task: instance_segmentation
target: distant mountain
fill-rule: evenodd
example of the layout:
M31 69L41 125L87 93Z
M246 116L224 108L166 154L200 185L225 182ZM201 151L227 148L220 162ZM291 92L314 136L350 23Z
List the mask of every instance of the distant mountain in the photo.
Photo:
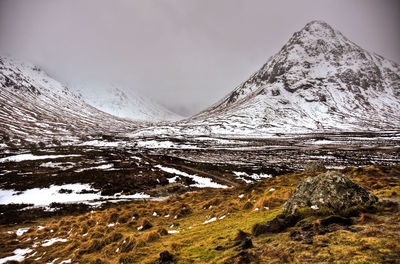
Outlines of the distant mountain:
M175 121L183 118L147 98L142 97L130 90L119 88L116 85L110 85L94 87L89 85L71 86L70 89L81 95L82 99L91 105L105 112L119 117L142 121Z
M3 142L8 140L33 142L58 140L63 141L73 141L85 135L100 133L116 133L130 131L140 127L142 123L115 117L99 110L89 105L63 85L51 78L44 72L35 66L25 63L18 62L12 59L4 57L0 57L0 138Z
M302 132L331 130L344 131L349 130L354 131L365 130L400 129L400 69L399 65L376 54L368 52L352 42L325 22L314 21L309 23L302 29L294 34L281 50L247 80L216 104L180 124L180 128L191 133L246 134L261 134L265 132Z

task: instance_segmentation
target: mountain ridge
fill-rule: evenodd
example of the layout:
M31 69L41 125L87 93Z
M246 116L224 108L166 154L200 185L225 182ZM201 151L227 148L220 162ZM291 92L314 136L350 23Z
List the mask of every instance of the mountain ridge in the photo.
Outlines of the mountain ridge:
M78 140L79 138L90 134L119 133L128 129L134 130L143 125L143 123L130 121L125 119L115 117L97 109L89 105L63 85L50 77L36 66L6 57L0 57L0 130L2 138L10 138L16 144L27 141L33 143L56 140L65 142Z

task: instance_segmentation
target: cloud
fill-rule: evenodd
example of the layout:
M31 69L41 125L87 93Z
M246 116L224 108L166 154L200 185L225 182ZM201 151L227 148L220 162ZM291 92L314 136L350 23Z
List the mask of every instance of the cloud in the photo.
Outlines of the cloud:
M295 31L299 30L308 22L315 19L325 20L359 45L400 63L400 38L398 28L400 6L397 0L341 0L331 1L307 0L303 1L219 0L149 0L145 1L67 0L54 1L50 0L1 0L0 5L0 53L12 55L39 65L53 77L65 83L76 85L94 80L106 83L110 82L136 91L154 99L163 105L184 115L194 114L213 104L247 78L280 49Z

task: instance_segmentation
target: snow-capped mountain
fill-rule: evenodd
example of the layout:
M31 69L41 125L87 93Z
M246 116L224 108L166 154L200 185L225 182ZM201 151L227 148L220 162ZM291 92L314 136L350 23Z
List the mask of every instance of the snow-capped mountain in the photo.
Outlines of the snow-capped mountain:
M145 98L128 89L123 89L111 84L109 85L91 85L69 86L70 89L80 95L85 102L105 112L119 117L142 121L175 121L183 118L147 98Z
M182 129L191 133L249 134L259 134L271 132L286 132L290 133L328 130L349 131L392 129L400 129L400 66L395 63L376 54L368 52L352 42L325 22L315 21L309 23L302 29L294 34L278 53L270 58L265 64L246 81L240 85L236 89L214 105L180 124Z
M141 123L115 117L109 114L103 112L89 105L60 83L51 78L44 72L32 65L16 61L6 57L0 57L0 137L31 142L57 140L68 141L72 141L84 135L100 133L117 133L136 129Z

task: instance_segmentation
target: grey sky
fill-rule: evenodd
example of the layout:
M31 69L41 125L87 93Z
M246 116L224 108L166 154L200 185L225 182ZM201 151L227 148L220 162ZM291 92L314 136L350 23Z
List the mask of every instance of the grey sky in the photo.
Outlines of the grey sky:
M93 0L88 1L76 0L0 0L0 54L13 56L37 64L57 80L74 85L87 81L111 82L125 86L149 97L169 108L185 116L194 114L216 102L245 80L283 46L293 33L312 20L324 20L353 41L368 50L400 63L400 0L282 0L278 1L238 0L123 0L119 1Z

